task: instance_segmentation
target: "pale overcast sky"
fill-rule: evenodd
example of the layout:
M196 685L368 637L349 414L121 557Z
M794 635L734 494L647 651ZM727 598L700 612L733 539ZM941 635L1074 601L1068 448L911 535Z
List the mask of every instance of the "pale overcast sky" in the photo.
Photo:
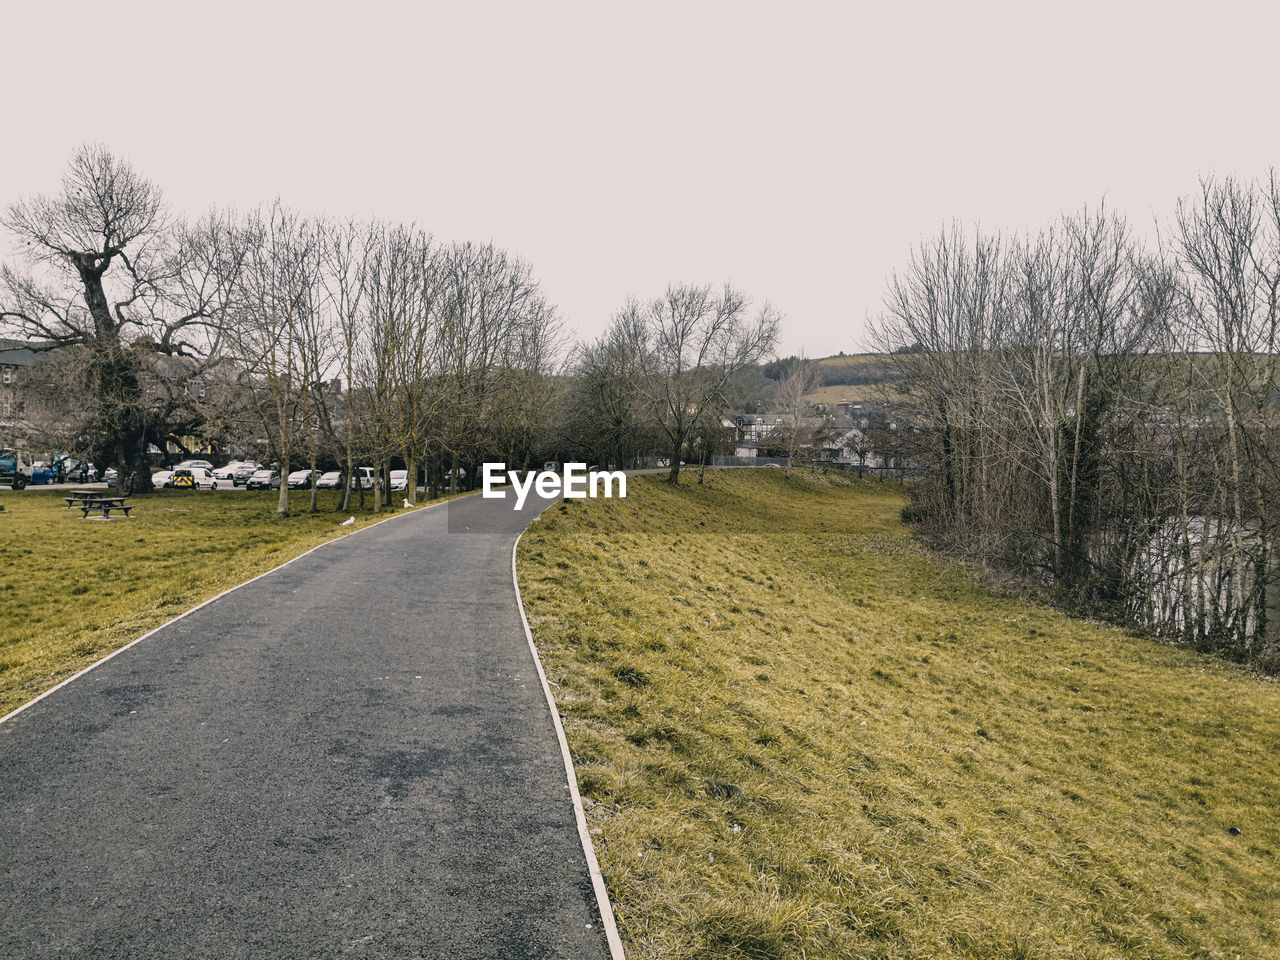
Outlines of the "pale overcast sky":
M0 201L53 189L69 155L84 141L101 141L159 184L178 212L197 214L215 204L247 208L278 194L301 211L414 220L443 239L491 240L531 260L547 294L579 337L596 335L628 295L655 296L671 281L732 282L788 315L781 351L820 355L863 348L866 318L879 310L888 273L903 263L911 246L953 218L992 227L1027 228L1101 198L1146 229L1209 171L1257 177L1280 160L1277 5L1258 3L632 3L259 3L4 3L0 10L5 49Z

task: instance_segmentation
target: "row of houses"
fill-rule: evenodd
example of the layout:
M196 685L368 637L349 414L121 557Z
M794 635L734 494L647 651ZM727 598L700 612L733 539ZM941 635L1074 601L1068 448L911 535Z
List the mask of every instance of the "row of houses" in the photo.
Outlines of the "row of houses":
M813 414L801 419L801 448L805 459L874 469L893 468L900 455L893 440L899 426L884 403L843 400L836 404L818 408ZM734 456L740 459L775 457L791 433L792 415L785 413L735 414L724 419L725 430L732 430L735 444Z

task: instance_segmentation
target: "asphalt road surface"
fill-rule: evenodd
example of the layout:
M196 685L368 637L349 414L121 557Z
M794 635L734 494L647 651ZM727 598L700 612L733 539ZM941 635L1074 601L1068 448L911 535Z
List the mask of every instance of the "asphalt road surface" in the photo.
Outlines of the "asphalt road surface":
M401 958L608 958L608 949L579 837L556 735L522 627L510 574L511 545L519 532L548 503L532 496L519 514L509 502L472 497L389 521L329 545L196 611L63 687L0 726L0 957Z

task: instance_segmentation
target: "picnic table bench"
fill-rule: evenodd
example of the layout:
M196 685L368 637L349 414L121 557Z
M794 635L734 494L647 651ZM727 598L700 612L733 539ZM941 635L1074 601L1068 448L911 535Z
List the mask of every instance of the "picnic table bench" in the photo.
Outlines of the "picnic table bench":
M90 498L81 498L67 505L70 506L79 506L83 514L83 518L87 519L91 511L101 511L104 519L109 518L112 510L120 510L127 519L133 506L125 503L126 497L94 497Z
M99 491L76 490L70 492L63 497L67 505L67 509L80 505L81 501L99 499Z

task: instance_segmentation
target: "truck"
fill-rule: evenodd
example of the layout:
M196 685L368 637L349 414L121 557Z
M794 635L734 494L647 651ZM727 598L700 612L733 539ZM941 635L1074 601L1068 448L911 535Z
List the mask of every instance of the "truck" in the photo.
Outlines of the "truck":
M11 450L0 451L0 485L7 484L15 490L21 490L31 482L33 467L32 463L23 452Z

